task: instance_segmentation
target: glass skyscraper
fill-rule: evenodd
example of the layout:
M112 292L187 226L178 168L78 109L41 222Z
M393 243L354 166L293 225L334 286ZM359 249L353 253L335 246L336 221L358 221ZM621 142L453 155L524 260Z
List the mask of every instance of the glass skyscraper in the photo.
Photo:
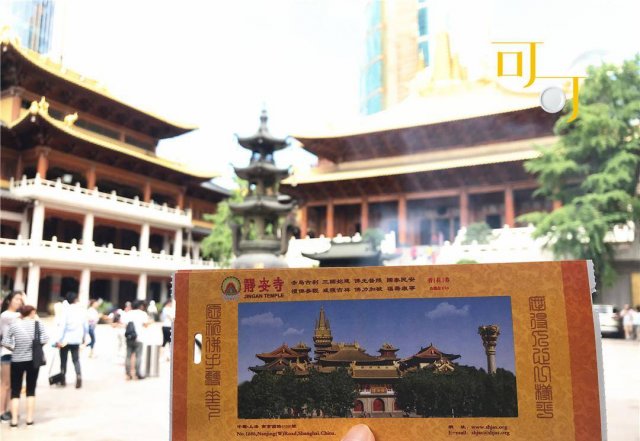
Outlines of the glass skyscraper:
M384 89L383 78L383 65L384 61L382 40L383 34L382 0L371 0L367 5L366 15L367 19L366 52L366 57L363 71L362 102L361 113L368 114L375 113L383 109L383 93Z
M430 31L428 11L428 0L368 0L366 7L366 55L362 69L361 102L360 110L362 114L371 114L383 110L407 97L409 90L409 83L421 69L430 65Z
M52 33L55 4L54 0L18 0L10 2L8 23L19 38L22 45L37 52L44 54L48 53L51 48Z

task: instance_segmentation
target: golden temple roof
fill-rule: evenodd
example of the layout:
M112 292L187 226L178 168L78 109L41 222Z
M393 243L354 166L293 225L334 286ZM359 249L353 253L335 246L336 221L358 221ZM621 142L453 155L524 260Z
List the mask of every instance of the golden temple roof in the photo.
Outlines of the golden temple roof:
M78 139L103 148L130 156L153 164L162 167L197 178L206 179L211 179L219 176L219 173L212 170L196 170L183 164L159 157L153 152L110 138L76 126L72 123L60 121L50 116L47 111L48 104L44 98L39 103L34 101L30 109L19 118L6 125L10 130L14 130L19 127L35 122L34 118L39 118L51 127Z
M526 160L538 157L540 153L535 147L552 145L558 138L552 136L493 144L483 146L449 149L430 152L341 163L326 167L318 167L303 173L296 174L283 181L284 184L295 186L301 184L369 178L373 177L414 173L491 164Z
M156 120L165 125L169 126L178 131L184 133L197 129L197 127L175 122L146 110L141 109L125 102L111 94L106 87L96 80L92 79L72 70L44 55L34 51L21 45L18 37L11 31L10 27L6 26L0 29L0 41L3 53L9 50L13 50L23 59L37 68L50 74L66 82L70 83L115 102L131 111L141 114Z

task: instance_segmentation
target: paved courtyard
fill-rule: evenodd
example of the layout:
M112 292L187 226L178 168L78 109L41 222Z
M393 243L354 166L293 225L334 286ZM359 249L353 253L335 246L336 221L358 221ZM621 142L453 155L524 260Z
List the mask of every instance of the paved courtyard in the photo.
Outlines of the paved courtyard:
M49 441L68 440L91 441L152 441L169 439L169 402L170 362L160 361L160 376L139 381L125 381L123 355L118 353L117 331L106 325L100 325L97 332L96 358L88 358L88 349L82 351L83 387L76 391L73 382L73 370L70 360L67 375L69 385L65 388L48 386L48 366L41 370L37 394L36 424L28 429L24 424L24 408L20 427L11 430L8 424L1 424L0 437L3 441ZM603 345L609 441L640 441L640 347L640 343L621 340L605 339ZM160 327L149 328L149 338L161 339ZM52 349L48 348L48 360L52 361Z

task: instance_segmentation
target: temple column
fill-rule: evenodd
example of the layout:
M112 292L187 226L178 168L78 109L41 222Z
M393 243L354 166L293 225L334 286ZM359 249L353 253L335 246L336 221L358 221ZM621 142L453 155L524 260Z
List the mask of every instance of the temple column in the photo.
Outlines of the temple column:
M398 244L402 245L407 243L407 203L405 195L401 195L398 201Z
M23 217L21 221L20 222L19 230L19 234L23 240L29 238L29 228L30 224L29 223L27 210L26 209L23 213Z
M149 247L150 229L150 227L148 223L143 223L140 232L139 249L141 253L144 252L148 251Z
M91 247L93 242L94 220L94 213L86 213L84 218L82 238L82 244L86 247Z
M515 216L514 195L512 187L507 187L504 192L505 214L505 224L511 227L513 227L515 223Z
M21 179L23 174L24 174L24 165L22 157L22 154L19 154L17 159L16 170L14 177L15 180L19 180Z
M49 162L47 157L49 152L49 148L42 148L38 153L37 168L37 172L41 179L46 179L48 168Z
M192 248L192 259L197 260L201 259L200 258L200 243L194 242L193 241Z
M111 278L110 287L110 302L115 306L119 306L119 280L116 276Z
M469 224L469 196L467 191L463 190L460 194L460 227L467 227Z
M481 337L487 358L487 372L492 375L496 373L496 360L495 356L498 336L500 335L500 327L497 325L486 325L478 327L478 333Z
M91 276L91 272L89 268L84 268L81 272L80 279L78 295L79 295L79 302L83 307L87 307L89 302L89 296Z
M33 243L37 243L41 241L43 236L43 232L45 213L45 207L40 201L36 200L34 202L32 217L31 228L31 233L30 238Z
M300 238L303 239L307 237L308 233L308 209L306 205L299 209L300 211Z
M364 232L368 229L369 211L369 206L368 201L365 197L361 203L361 233L364 234Z
M177 203L177 208L181 210L184 209L184 192L182 191L176 195Z
M326 237L331 238L333 238L334 234L334 205L333 200L329 200L328 205L327 203L326 218Z
M151 201L151 186L149 181L146 181L144 185L143 192L143 201L148 203L149 202Z
M14 280L13 290L16 291L24 291L25 287L24 280L24 269L22 266L18 266L16 269Z
M62 275L59 273L55 273L50 276L51 278L51 283L50 287L51 299L53 301L57 301L61 296L61 291Z
M183 232L181 228L180 228L176 230L174 240L174 246L173 253L174 257L181 257L182 255L183 237Z
M27 304L37 307L38 303L39 288L40 280L40 266L36 264L30 263L29 265L27 285L26 293L27 295Z
M140 273L138 278L137 293L137 297L135 297L139 300L146 300L147 292L147 274L145 273Z
M167 301L168 297L168 288L167 281L163 279L160 283L160 301L162 305L163 303Z
M85 175L87 183L87 189L92 190L95 188L96 184L96 177L95 166L91 166L86 172Z

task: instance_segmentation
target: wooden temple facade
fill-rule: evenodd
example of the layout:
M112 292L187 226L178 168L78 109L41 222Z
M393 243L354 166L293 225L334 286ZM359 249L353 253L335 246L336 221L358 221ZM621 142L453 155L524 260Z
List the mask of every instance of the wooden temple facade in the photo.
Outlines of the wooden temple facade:
M302 204L299 216L301 237L352 235L370 228L380 228L386 232L395 231L399 245L437 245L454 238L459 228L475 222L485 222L493 228L516 225L518 215L550 207L533 196L537 183L534 177L524 170L524 162L538 155L536 147L554 143L553 126L556 118L536 107L508 112L379 131L349 134L333 137L297 137L308 151L318 156L318 166L309 173L288 178L284 189Z
M491 78L469 79L461 73L446 34L437 39L435 61L411 82L412 94L402 102L384 111L353 121L337 122L330 126L301 128L295 135L305 149L318 157L318 165L310 171L296 173L285 181L282 191L291 194L300 203L299 220L301 237L350 235L377 227L386 232L395 231L399 246L436 245L453 240L459 228L475 222L485 222L493 228L517 225L517 216L532 211L553 209L547 203L532 196L538 186L535 177L526 172L522 164L539 155L537 148L555 143L553 127L557 117L539 108L537 94L503 87Z
M200 257L199 244L212 228L203 218L203 214L215 212L217 202L229 194L208 181L217 174L206 170L195 170L155 155L159 140L181 135L195 129L165 119L122 102L96 83L23 47L10 35L2 35L2 93L0 115L2 134L2 160L0 172L0 201L1 205L0 254L3 289L26 289L28 300L44 312L67 291L77 291L85 302L90 297L101 297L116 304L136 298L162 300L166 298L171 274L178 268L207 268L212 266Z

